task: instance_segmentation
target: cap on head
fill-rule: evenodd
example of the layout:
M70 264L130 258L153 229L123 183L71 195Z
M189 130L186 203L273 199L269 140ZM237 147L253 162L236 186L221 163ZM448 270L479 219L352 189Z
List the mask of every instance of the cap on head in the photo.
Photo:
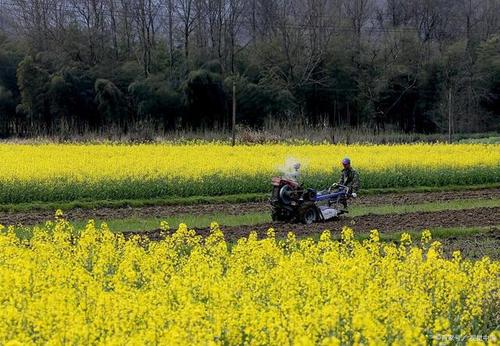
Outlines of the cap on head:
M347 157L346 157L342 160L342 164L345 165L347 165L351 163L350 159Z

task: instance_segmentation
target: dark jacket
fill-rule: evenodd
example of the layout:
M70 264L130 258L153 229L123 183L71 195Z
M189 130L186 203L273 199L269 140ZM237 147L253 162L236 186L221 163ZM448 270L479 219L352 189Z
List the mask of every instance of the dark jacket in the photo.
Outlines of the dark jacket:
M338 183L342 185L348 186L350 190L350 192L354 192L357 193L359 189L360 185L360 182L359 175L356 170L355 170L351 168L348 169L344 168L341 173L341 175Z

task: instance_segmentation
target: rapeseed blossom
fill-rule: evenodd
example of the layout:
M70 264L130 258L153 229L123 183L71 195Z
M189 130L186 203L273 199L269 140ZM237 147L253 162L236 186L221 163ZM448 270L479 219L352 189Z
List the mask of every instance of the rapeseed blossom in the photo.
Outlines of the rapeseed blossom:
M500 183L500 145L472 144L350 145L296 145L276 144L231 146L217 143L186 144L164 144L115 145L111 144L82 145L74 144L0 144L0 158L2 165L0 172L0 203L13 203L39 201L54 201L86 199L128 199L159 198L170 196L220 195L246 193L269 192L271 177L280 173L284 162L291 157L301 162L302 178L307 185L319 188L329 186L338 179L341 159L347 155L352 159L353 165L360 173L363 188L375 188Z
M493 345L500 334L497 330L500 292L500 263L486 257L478 261L463 260L458 252L450 259L443 258L439 242L431 242L430 231L424 231L422 246L416 246L406 234L399 244L381 242L376 229L362 242L355 240L353 230L345 228L339 241L333 239L331 232L323 232L318 241L296 238L292 232L284 239L277 239L272 228L262 240L254 233L229 245L217 223L213 223L210 236L203 238L183 224L175 231L171 231L166 223L162 224L165 239L153 242L139 236L127 237L112 232L106 224L97 225L91 220L83 230L77 230L60 216L43 227L33 229L30 239L18 237L13 226L0 231L0 344L12 345L49 344L134 344L241 344L260 345L309 344L335 345L344 344L393 344L420 345L444 342L446 336L461 338L482 334Z

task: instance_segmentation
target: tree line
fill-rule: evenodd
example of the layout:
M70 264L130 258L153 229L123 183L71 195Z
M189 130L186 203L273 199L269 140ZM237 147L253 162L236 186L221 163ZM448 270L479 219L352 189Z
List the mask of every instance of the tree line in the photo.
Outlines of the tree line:
M301 119L310 124L372 127L376 132L388 128L409 132L473 131L498 130L500 121L500 0L48 0L0 0L0 135L30 135L33 130L55 133L65 130L80 132L105 127L114 127L126 132L132 124L149 123L162 130L212 128L227 128L231 123L232 84L236 87L237 123L260 127L266 119Z

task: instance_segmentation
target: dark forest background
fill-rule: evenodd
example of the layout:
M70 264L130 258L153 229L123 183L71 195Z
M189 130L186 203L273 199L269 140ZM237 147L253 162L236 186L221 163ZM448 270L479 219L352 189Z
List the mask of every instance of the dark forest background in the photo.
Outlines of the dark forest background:
M47 0L0 0L0 136L29 136L35 134L78 133L111 127L124 132L145 124L159 131L208 128L225 129L231 126L232 86L236 87L237 123L256 128L273 119L336 127L353 127L423 133L447 132L451 114L453 132L499 131L500 117L500 0Z

